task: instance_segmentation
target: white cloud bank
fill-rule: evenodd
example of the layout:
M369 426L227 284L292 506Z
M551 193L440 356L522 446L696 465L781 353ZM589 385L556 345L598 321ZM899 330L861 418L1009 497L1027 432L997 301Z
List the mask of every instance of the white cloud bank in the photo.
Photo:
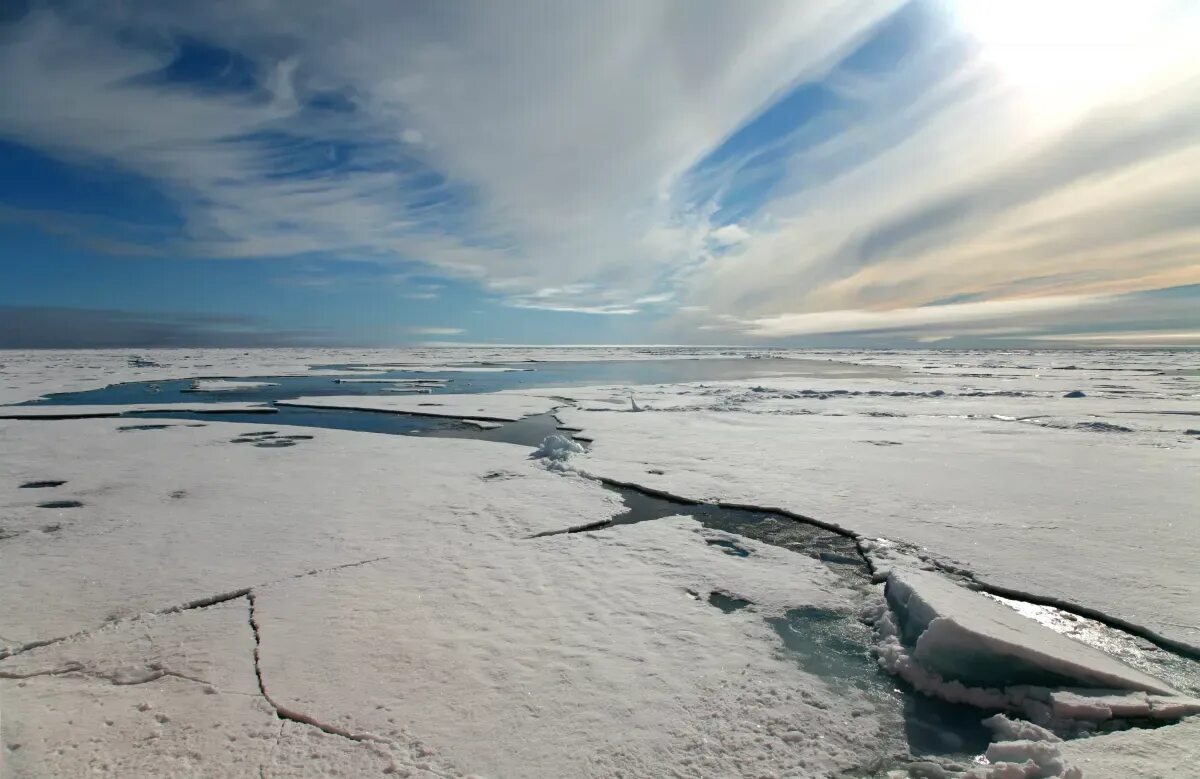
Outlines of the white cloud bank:
M474 279L514 307L611 315L677 308L676 319L653 333L660 340L686 340L701 326L772 338L808 333L974 325L992 309L1050 317L1085 307L1098 318L1111 295L1200 282L1200 123L1200 13L1177 4L1088 4L1078 19L1021 27L1039 4L1007 3L982 26L969 10L928 0L924 5L949 28L883 73L840 75L824 84L844 106L770 142L777 179L764 206L729 225L714 221L720 202L695 203L697 179L727 183L747 174L755 149L698 173L693 166L798 82L819 79L901 3L890 0L731 3L682 0L595 3L443 4L288 2L173 4L118 0L101 6L68 2L32 12L0 29L0 69L10 87L0 91L0 136L73 160L119 166L158 185L179 205L186 224L167 251L219 257L258 257L323 252L354 259L424 263L439 274ZM253 92L223 91L156 78L176 57L183 36L236 51L260 77ZM336 94L348 110L314 110L312 100ZM979 302L930 307L931 302L959 297Z

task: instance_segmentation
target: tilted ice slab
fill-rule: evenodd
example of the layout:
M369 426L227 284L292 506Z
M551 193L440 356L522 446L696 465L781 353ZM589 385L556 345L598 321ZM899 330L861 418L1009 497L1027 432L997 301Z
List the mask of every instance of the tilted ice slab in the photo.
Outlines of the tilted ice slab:
M982 688L1002 688L1024 685L1051 687L1084 687L1138 691L1167 695L1176 693L1170 686L1115 659L1101 651L1061 635L995 601L960 586L938 573L908 569L894 569L888 577L885 591L888 603L897 620L901 641L911 649L911 657L923 667L947 680Z
M433 398L426 397L362 396L316 396L277 401L276 405L318 408L330 408L350 410L363 410L494 421L514 421L530 415L545 413L563 405L561 400L513 394L440 394Z
M238 381L213 379L215 380L194 380L190 392L228 392L250 390L279 386L278 383L258 381Z
M275 409L268 405L254 402L200 402L192 403L182 402L178 403L94 405L50 405L0 406L0 419L74 419L115 417L125 414L148 414L156 412L186 412L215 414L228 413L275 413Z

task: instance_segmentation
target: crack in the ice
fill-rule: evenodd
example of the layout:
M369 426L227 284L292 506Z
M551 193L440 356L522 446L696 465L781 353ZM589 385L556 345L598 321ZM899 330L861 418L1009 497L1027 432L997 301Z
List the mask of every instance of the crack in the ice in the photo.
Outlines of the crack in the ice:
M611 518L575 526L569 527L565 529L542 531L526 537L529 540L557 535L590 532L614 526L616 525Z
M338 736L359 743L379 744L393 747L393 742L383 737L368 733L357 733L335 725L324 723L309 715L287 708L276 701L269 693L265 683L261 662L261 627L257 621L255 593L252 591L247 594L249 623L254 639L254 648L253 652L254 668L259 690L263 698L272 708L279 719L296 722L314 727L330 735Z
M1150 642L1161 649L1192 660L1200 660L1200 648L1163 635L1149 628L1092 608L1051 596L1038 595L982 581L971 571L934 560L930 562L943 574L963 579L970 588L986 593L1036 605L1053 607L1076 616L1091 619L1104 625ZM864 548L864 543L872 539L860 533L785 509L726 501L704 502L635 483L579 472L583 476L609 487L624 488L641 494L678 504L682 507L708 505L726 509L748 511L776 516L810 525L855 541L855 547L873 581L879 581L879 574L874 561ZM528 536L529 540L551 536L595 531L620 525L612 518L560 530L544 531Z
M364 565L389 559L388 555L298 573L254 585L196 599L148 613L158 616L169 615L191 610L204 608L232 601L249 595L252 589L291 579L296 579ZM0 661L37 649L76 639L86 638L97 630L129 621L140 619L140 615L127 620L117 619L107 621L97 627L85 629L66 635L47 639L40 639L15 646L0 648Z
M28 672L0 670L0 678L14 680L25 680L41 677L77 675L92 679L106 681L115 686L135 686L152 682L167 677L176 678L209 687L216 687L210 682L200 678L159 667L149 667L147 673L135 674L117 672L113 673L104 673L88 670L84 664L77 661L70 661L59 667L45 670Z
M1052 607L1073 615L1093 620L1106 626L1146 640L1163 650L1194 660L1200 661L1200 649L1187 643L1164 636L1149 628L1097 610L1052 596L1045 596L993 584L978 579L970 571L962 573L971 589L998 596L1035 605Z
M392 556L379 556L381 557L371 558L364 560L336 565L318 569L314 569L287 577L291 579L304 578L310 576L366 565L371 563L389 560Z

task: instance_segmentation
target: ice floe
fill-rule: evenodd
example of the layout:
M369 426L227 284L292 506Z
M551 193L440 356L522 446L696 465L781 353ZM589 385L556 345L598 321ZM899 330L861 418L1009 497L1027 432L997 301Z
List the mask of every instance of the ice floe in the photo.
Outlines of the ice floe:
M438 394L436 398L379 396L316 396L277 401L277 405L319 408L330 408L404 413L492 421L513 421L529 415L546 413L563 405L561 400L508 393L490 393L486 394Z

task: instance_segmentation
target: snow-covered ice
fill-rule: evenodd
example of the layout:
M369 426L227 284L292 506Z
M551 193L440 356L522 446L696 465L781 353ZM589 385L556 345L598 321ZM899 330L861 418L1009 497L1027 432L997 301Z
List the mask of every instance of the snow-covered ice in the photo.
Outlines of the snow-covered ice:
M318 408L330 408L404 413L492 421L514 421L530 415L546 413L561 406L562 402L549 398L506 393L486 394L440 394L435 397L356 396L316 396L277 401L278 405Z
M891 401L896 417L858 414L838 403L823 409L814 400L802 403L815 413L776 413L757 409L652 411L636 414L565 407L556 412L563 423L595 443L575 467L584 473L648 487L690 499L779 508L869 537L885 537L914 544L997 587L1087 607L1200 651L1200 599L1195 598L1195 561L1200 559L1200 533L1193 532L1200 500L1200 448L1191 441L1169 443L1124 436L1024 425L1009 426L991 419L916 413L915 400ZM570 387L555 391L572 398Z
M552 412L591 443L587 451L567 435L538 452L508 444L309 429L289 448L231 444L279 427L219 416L123 433L129 419L50 418L182 410L184 406L3 406L0 413L43 417L0 422L0 650L4 775L410 776L757 776L1158 777L1189 776L1200 762L1195 676L1154 674L1154 649L1139 638L1149 661L1135 667L1053 633L969 586L1064 605L1180 647L1200 648L1200 607L1195 602L1200 451L1193 430L1200 377L1187 355L1140 352L782 352L809 367L787 376L644 386L532 387L484 395L308 397L292 401L304 405L505 421ZM685 515L604 528L625 507L591 476L685 498L780 509L853 534L907 617L895 622L893 671L910 662L916 686L980 705L995 738L975 767L966 759L907 756L901 703L819 675L785 649L770 621L804 607L852 618L866 602L883 617L883 589L804 555L700 526ZM678 349L481 349L26 352L0 353L0 403L128 381L194 380L247 386L273 376L324 376L383 388L444 389L441 379L381 379L382 370L536 369L538 360L730 358L764 353ZM270 410L270 406L198 402L187 409Z
M5 528L16 532L0 546L0 634L18 647L73 634L70 640L16 653L0 665L3 680L6 733L35 733L21 744L21 760L48 775L72 776L83 753L134 775L148 775L146 753L129 747L153 733L153 754L187 755L178 771L241 776L281 758L273 744L285 722L271 718L273 708L380 746L391 759L459 774L564 776L662 772L683 766L696 776L725 776L750 763L764 770L824 774L853 768L880 742L870 700L831 694L823 681L774 652L778 639L762 617L793 605L832 606L846 599L841 581L822 565L773 548L755 547L752 567L725 553L688 519L589 534L528 538L539 532L601 521L620 511L612 495L590 481L546 473L507 445L322 431L300 446L276 451L228 445L230 433L255 433L257 425L178 426L149 432L132 444L111 419L47 424L2 423ZM84 503L68 512L43 510L19 482L50 477L66 481L52 491ZM688 594L713 588L753 600L761 610L727 615ZM247 690L253 633L258 635L259 670L270 704ZM228 620L193 642L186 626L210 618ZM67 709L88 714L85 730L58 727ZM247 612L254 596L254 632Z

